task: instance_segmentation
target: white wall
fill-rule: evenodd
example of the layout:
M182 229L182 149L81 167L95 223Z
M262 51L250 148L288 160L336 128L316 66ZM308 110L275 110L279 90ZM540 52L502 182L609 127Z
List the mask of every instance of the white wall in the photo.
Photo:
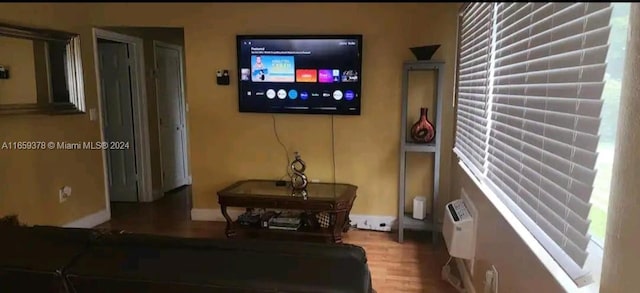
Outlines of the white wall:
M452 163L452 179L451 198L460 198L460 191L463 187L478 211L478 227L476 245L476 260L472 279L476 292L483 293L485 273L492 265L496 267L499 275L499 292L512 293L558 293L565 292L556 280L543 265L511 226L485 196L476 184L458 164L455 158Z

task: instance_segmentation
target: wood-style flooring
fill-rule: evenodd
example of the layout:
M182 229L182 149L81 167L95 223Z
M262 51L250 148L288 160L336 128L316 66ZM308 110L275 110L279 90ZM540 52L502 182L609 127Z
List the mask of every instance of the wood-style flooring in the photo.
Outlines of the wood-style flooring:
M344 242L361 246L366 250L369 267L371 271L373 282L373 287L380 293L401 293L408 292L443 293L456 292L452 287L442 280L440 276L441 268L446 262L449 257L442 241L437 246L431 245L430 234L416 232L405 234L405 241L402 245L396 241L396 235L392 233L358 230L352 228L343 238ZM169 193L161 199L152 203L111 203L112 220L99 226L101 228L125 230L129 232L187 237L212 238L224 238L224 223L218 222L190 221L190 202L191 192L190 187L185 187Z

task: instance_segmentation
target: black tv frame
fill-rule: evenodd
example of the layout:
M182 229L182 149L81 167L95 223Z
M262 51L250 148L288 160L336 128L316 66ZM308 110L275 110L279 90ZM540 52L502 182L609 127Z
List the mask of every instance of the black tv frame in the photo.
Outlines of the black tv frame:
M240 57L240 44L243 39L356 39L358 42L358 50L360 67L359 71L360 87L360 93L358 111L343 113L332 113L312 111L310 110L303 112L280 110L253 111L240 109L240 95L241 91L240 72L236 72L238 101L238 111L241 113L260 113L283 114L321 115L360 116L362 111L362 80L363 73L362 66L363 34L280 34L238 34L236 37L236 71L238 71L241 66Z

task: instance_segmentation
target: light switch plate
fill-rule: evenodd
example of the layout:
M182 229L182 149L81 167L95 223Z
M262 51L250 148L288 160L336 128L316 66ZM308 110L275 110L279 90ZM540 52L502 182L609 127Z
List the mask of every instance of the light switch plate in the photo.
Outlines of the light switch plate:
M97 113L95 112L97 112L95 108L90 108L89 111L89 117L90 121L95 121L97 119L96 115Z

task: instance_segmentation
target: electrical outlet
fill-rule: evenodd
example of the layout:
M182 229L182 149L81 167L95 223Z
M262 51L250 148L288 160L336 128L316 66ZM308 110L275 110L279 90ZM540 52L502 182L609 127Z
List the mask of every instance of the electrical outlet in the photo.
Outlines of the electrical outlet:
M486 271L485 278L484 288L484 292L482 293L498 293L498 272L495 266L492 265L490 269Z
M311 182L314 183L320 183L320 180L318 179L311 179Z
M0 65L0 79L9 79L9 72L8 68L5 67Z
M62 203L66 201L71 195L72 190L71 187L67 186L63 186L59 191L59 202Z
M467 291L463 286L461 280L451 273L450 261L453 259L451 257L450 260L443 267L441 271L441 276L442 280L446 281L460 293L466 293Z

